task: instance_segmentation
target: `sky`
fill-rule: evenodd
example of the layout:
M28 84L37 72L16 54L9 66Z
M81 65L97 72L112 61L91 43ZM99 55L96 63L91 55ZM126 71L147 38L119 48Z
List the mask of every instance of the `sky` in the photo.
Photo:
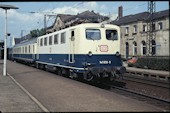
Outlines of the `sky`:
M100 14L105 16L109 16L112 20L116 19L116 18L118 14L118 7L121 6L123 7L123 16L140 13L143 12L148 11L148 1L74 1L58 2L60 1L50 2L46 1L40 2L25 2L19 1L21 2L0 2L0 5L13 5L19 8L14 10L12 9L8 10L7 17L7 30L11 35L11 36L7 38L7 47L9 47L11 43L11 39L14 37L20 38L21 36L21 30L23 34L24 35L28 34L31 30L36 29L40 29L44 27L44 14L51 14L55 15L60 14L71 14L75 15L78 13L89 10L90 11L94 10L93 11ZM4 40L5 34L5 11L2 9L0 9L0 40ZM156 1L156 12L169 9L169 2L167 1ZM47 27L52 25L55 19L55 16L50 16L52 17L47 17ZM34 12L35 13L30 13L30 12Z

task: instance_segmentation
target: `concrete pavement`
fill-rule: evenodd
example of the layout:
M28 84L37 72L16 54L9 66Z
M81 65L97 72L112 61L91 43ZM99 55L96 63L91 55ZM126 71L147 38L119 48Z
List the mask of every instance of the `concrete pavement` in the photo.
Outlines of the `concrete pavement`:
M7 75L8 76L3 76L3 64L1 59L0 61L0 112L31 112L43 112L43 110L28 96L14 81Z

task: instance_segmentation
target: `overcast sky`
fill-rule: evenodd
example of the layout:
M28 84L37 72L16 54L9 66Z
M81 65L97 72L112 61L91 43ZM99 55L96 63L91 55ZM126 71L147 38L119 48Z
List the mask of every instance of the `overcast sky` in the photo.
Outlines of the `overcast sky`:
M123 16L134 14L147 11L148 9L148 1L142 1L138 2L132 1L111 1L103 2L105 1L99 2L100 1L88 2L75 1L71 2L48 2L42 1L44 2L0 2L1 6L3 4L13 5L19 7L19 9L15 10L8 10L8 32L11 33L11 37L21 37L21 30L24 30L22 35L24 35L28 34L30 30L36 29L40 29L44 27L44 19L43 12L48 12L48 14L73 14L75 15L84 11L89 10L89 11L94 10L94 12L99 13L106 16L110 15L111 19L113 19L113 20L117 17L118 13L118 8L119 6L123 6ZM0 9L0 40L4 40L5 15L4 10ZM156 12L164 10L169 9L169 2L167 1L157 1L156 4ZM49 17L51 18L47 18L47 27L52 25L54 21L55 17ZM8 38L8 47L10 42ZM29 12L37 12L33 14Z

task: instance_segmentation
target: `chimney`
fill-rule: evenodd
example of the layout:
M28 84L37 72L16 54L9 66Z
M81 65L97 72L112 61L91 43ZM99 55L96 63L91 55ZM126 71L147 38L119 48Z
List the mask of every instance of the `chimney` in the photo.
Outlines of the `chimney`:
M124 17L123 16L123 8L124 7L120 6L118 8L118 18Z

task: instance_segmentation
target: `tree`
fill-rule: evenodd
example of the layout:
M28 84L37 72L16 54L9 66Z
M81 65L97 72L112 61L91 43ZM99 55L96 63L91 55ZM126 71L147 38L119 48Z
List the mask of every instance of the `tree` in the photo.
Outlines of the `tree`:
M38 30L40 29L37 29L30 31L31 37L34 38L44 35L45 35L45 31L42 27L42 29Z

